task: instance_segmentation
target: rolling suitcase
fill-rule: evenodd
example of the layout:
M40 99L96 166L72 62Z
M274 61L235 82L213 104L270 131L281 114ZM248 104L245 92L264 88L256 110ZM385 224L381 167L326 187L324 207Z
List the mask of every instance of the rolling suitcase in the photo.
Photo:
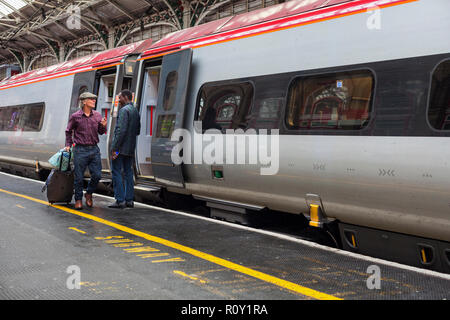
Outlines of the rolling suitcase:
M58 202L64 202L69 203L72 201L74 184L74 174L69 165L67 171L60 171L61 167L64 154L63 154L60 161L59 168L53 169L48 178L42 190L44 192L47 188L47 196L48 202L52 204ZM71 156L69 152L69 160Z

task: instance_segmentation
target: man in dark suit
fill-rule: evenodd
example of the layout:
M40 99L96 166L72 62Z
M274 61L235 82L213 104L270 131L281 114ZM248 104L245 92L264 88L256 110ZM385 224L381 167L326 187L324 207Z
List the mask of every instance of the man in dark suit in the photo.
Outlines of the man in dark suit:
M140 117L139 113L132 103L132 93L128 90L123 90L119 95L119 101L121 108L119 111L111 146L112 156L112 175L114 191L116 202L108 207L113 208L117 208L134 207L134 188L133 171L132 166L135 153L136 143L136 138L140 131Z

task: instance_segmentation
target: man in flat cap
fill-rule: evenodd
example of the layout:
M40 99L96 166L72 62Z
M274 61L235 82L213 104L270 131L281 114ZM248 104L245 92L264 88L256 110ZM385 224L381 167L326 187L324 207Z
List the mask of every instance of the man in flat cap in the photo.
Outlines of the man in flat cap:
M99 135L106 133L106 126L107 122L106 118L102 118L101 114L94 110L97 98L97 96L88 92L84 92L79 97L81 109L71 115L66 130L66 141L65 148L67 152L75 142L73 150L74 168L75 207L75 209L82 209L83 185L84 172L88 166L91 176L85 196L86 204L89 207L93 207L92 194L96 189L101 176L101 159L99 147L97 145L99 142Z

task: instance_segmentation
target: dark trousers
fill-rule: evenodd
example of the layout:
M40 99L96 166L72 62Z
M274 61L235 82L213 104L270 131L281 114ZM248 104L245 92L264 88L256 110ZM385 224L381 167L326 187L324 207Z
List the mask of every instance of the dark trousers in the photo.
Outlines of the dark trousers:
M87 167L88 168L91 176L87 189L87 193L92 194L96 190L98 183L101 178L101 168L102 170L100 151L98 146L84 146L76 145L74 148L74 180L75 196L75 200L82 200L83 194L83 183L84 173Z
M134 197L134 178L132 166L133 156L125 156L120 154L116 159L111 161L112 165L112 177L113 181L114 193L115 198L118 203L127 202L133 201Z

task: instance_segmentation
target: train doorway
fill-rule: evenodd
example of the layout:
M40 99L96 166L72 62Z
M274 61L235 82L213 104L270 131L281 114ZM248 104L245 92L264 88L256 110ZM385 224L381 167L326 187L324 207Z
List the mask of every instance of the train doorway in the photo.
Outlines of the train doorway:
M114 134L114 131L118 116L118 112L121 107L119 103L118 96L122 90L127 89L131 89L132 85L132 79L135 71L137 55L131 55L123 59L124 63L117 66L117 70L114 84L112 92L113 92L113 98L110 102L110 107L108 123L106 138L106 164L108 169L105 171L110 172L110 167L111 159L110 148Z
M106 117L108 121L111 115L111 107L113 103L114 97L114 88L116 77L116 69L112 69L107 72L98 72L96 76L96 81L94 91L94 93L98 96L97 100L96 111L101 112L102 117ZM110 165L108 160L107 141L107 135L99 135L99 143L98 145L100 149L102 165L102 171L106 173L110 171Z

